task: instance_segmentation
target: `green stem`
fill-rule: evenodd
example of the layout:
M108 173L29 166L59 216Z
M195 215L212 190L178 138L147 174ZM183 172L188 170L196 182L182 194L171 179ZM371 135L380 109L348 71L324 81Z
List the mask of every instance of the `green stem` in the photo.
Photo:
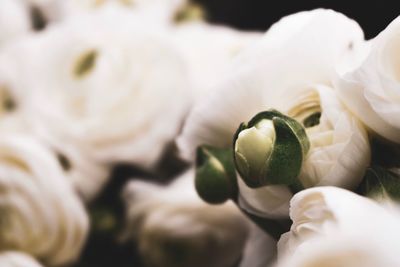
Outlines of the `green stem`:
M238 203L237 198L232 199L236 205L242 212L247 217L258 226L265 232L275 239L277 241L280 239L281 235L289 231L292 223L290 219L282 219L278 220L267 218L257 216L250 213L244 210L240 207Z

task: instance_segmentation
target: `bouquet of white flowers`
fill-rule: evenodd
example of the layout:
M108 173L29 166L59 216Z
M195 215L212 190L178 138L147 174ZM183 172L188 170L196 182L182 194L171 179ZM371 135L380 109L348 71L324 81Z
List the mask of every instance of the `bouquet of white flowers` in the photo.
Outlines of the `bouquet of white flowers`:
M400 245L400 144L400 63L397 49L400 44L400 20L396 19L375 38L366 41L362 29L355 21L333 10L318 9L296 13L282 18L265 32L246 32L206 22L207 12L195 3L182 0L0 0L0 265L23 267L91 266L202 267L295 267L334 266L367 267L400 266L400 258L394 250Z

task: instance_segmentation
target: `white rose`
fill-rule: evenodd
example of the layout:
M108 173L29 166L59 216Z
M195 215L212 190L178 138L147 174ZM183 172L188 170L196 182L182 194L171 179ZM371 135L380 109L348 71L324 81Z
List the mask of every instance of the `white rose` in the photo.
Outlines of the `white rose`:
M282 236L278 246L280 259L277 266L284 267L339 266L365 266L369 267L388 266L399 266L400 262L397 251L399 245L400 235L398 228L400 221L400 213L392 208L380 206L375 202L345 190L333 187L321 187L302 191L294 196L291 203L291 217L294 222L290 232Z
M219 79L227 72L236 56L243 50L254 43L261 37L261 33L251 32L242 32L227 27L211 25L201 21L195 21L179 24L172 28L171 36L176 46L182 53L185 57L186 62L190 69L191 78L195 86L195 95L196 99L206 95Z
M53 155L46 149L30 137L16 134L10 135L2 134L0 144L0 208L2 215L2 221L0 233L0 250L15 249L26 252L51 265L62 265L74 261L79 255L88 231L88 217L83 207Z
M391 24L374 39L371 42L371 50L367 57L360 66L353 66L353 70L349 72L340 71L341 76L337 82L338 91L343 101L352 112L359 117L362 122L379 135L391 141L398 143L400 142L400 121L399 117L400 111L399 92L400 84L400 70L398 62L399 52L396 50L400 43L400 18L394 20Z
M248 223L246 219L231 202L220 206L212 206L205 203L198 197L193 185L194 173L191 169L179 177L171 184L166 187L139 181L133 181L126 186L124 196L127 207L128 225L129 229L137 240L139 250L146 262L152 266L211 266L232 266L239 259L248 235Z
M208 99L196 105L188 116L178 143L183 156L189 160L193 158L195 149L200 145L206 144L221 147L231 147L234 133L241 122L247 121L260 111L274 108L296 119L307 127L307 134L311 143L311 148L302 166L300 179L304 186L334 185L352 189L359 183L370 160L370 151L367 136L362 126L338 101L332 86L331 78L337 62L341 60L341 56L351 54L348 49L364 44L362 31L357 24L342 15L329 10L316 10L309 12L302 12L288 17L271 28L271 38L269 30L260 43L252 47L237 59L236 71L231 71L230 76L219 84L215 93ZM240 194L239 203L245 210L259 216L270 217L287 217L290 199L292 195L288 188L281 186L268 186L254 189L239 181ZM306 120L315 114L319 118L311 126Z
M21 252L11 251L0 252L0 265L4 267L41 267L41 266L37 261L27 254Z
M187 94L190 90L189 85L186 81L186 73L180 57L161 35L145 31L137 20L124 13L120 13L113 9L106 9L92 14L74 18L51 28L31 40L27 48L34 60L28 62L31 70L19 75L19 79L25 78L30 82L30 86L25 88L27 112L35 131L44 137L49 136L59 142L66 142L77 147L91 158L103 163L127 162L149 167L157 161L167 143L173 139L178 130L187 105Z

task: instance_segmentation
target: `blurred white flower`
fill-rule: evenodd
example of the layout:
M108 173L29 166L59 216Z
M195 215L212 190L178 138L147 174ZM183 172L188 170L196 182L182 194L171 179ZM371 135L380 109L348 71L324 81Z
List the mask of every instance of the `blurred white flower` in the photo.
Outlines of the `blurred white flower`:
M7 132L11 134L20 133L35 135L32 130L30 118L32 117L28 102L31 100L29 96L29 90L33 84L29 80L21 78L25 72L37 78L35 71L32 67L31 63L34 59L34 55L30 55L29 44L23 40L4 46L0 55L0 128L2 132ZM91 157L77 146L71 144L73 140L62 139L61 141L46 131L47 127L39 128L39 138L51 151L58 160L63 168L65 174L72 182L76 190L86 202L90 201L97 195L109 178L111 165L101 164Z
M101 163L127 162L149 167L157 161L167 143L173 139L179 129L181 121L187 108L190 86L186 80L186 70L180 56L161 34L146 31L139 21L118 9L105 9L90 15L80 16L50 28L41 34L31 38L25 46L29 50L28 57L32 57L28 63L31 70L19 74L20 79L26 78L30 85L25 89L27 112L35 131L39 136L78 147L84 154Z
M62 265L74 261L79 255L88 230L88 217L83 207L53 155L44 147L28 136L16 134L2 134L0 140L0 208L1 212L0 237L0 250L15 249L29 253L49 265Z
M184 8L188 1L186 0L72 0L66 1L62 0L58 0L57 8L61 11L64 16L70 16L98 10L104 7L112 6L125 8L128 11L132 12L132 14L139 16L149 22L153 22L162 25L172 23L175 16L180 9Z
M182 52L189 67L192 81L194 85L196 99L206 95L219 79L227 72L236 56L244 49L248 47L261 38L262 34L254 32L242 32L227 27L211 25L201 21L193 21L179 24L172 28L171 37L175 42L176 47Z
M27 254L21 252L11 251L0 252L0 265L3 267L41 267L42 265L40 264L33 258Z
M20 0L1 0L0 3L0 47L6 42L18 37L28 32L31 28L31 22L29 18L29 11L25 7L24 3Z
M205 203L198 197L194 187L194 170L189 170L167 187L139 181L132 181L125 189L124 196L127 208L128 227L138 241L139 250L146 262L152 266L160 266L165 267L172 266L176 267L183 266L205 266L216 267L231 266L239 261L243 249L247 238L249 227L248 221L232 203L228 203L218 206L212 206Z
M276 109L296 119L305 126L311 143L311 147L300 174L300 179L304 186L331 185L352 188L358 184L370 160L370 151L366 133L362 126L339 102L332 87L332 79L337 62L342 62L342 56L351 56L349 49L364 44L363 33L357 24L343 15L330 10L316 10L295 14L283 19L271 28L260 42L252 46L237 58L229 77L221 82L214 94L194 107L188 117L184 126L182 135L178 139L178 145L184 158L193 160L195 148L205 144L220 147L230 147L235 132L241 122L247 121L259 112L272 108ZM289 201L292 195L288 188L280 186L270 186L253 189L239 181L240 194L239 203L245 210L259 216L272 217L287 217L288 213Z
M64 140L60 142L56 140L51 140L50 135L48 139L42 139L43 143L47 145L59 162L63 170L64 174L70 181L78 194L85 203L90 203L100 193L108 181L111 175L111 166L107 164L102 164L95 160L75 146Z
M333 187L321 187L305 190L295 195L291 202L291 216L293 224L289 233L284 234L279 242L278 251L280 256L278 266L283 267L341 266L360 267L399 266L400 262L397 251L400 241L400 235L398 228L400 221L400 215L398 210L382 206L371 200L342 189Z
M397 49L400 44L400 18L397 18L371 42L371 50L367 57L360 66L353 66L352 71L347 72L343 70L338 73L342 75L337 82L340 96L343 101L352 112L356 115L373 131L379 135L393 142L400 143L400 95L399 91L400 85L400 67L398 59L400 55Z

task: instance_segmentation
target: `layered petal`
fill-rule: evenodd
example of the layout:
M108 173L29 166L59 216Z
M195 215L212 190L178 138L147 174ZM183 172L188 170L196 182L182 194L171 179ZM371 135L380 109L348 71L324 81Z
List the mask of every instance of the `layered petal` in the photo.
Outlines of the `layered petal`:
M88 231L88 217L81 203L52 153L34 139L26 136L14 134L10 135L3 134L0 143L0 208L2 215L0 246L0 250L16 249L26 252L42 260L46 263L55 266L73 262L79 255Z
M359 66L355 66L346 72L339 73L337 84L341 98L348 108L366 125L375 133L389 140L397 143L400 142L399 134L400 130L400 122L399 118L400 110L399 105L400 95L399 90L400 86L398 61L399 55L397 48L400 43L399 35L400 29L400 19L395 19L390 25L375 38L371 42L371 48L367 58Z
M113 9L104 9L92 14L83 15L56 25L43 33L28 40L27 53L34 60L27 62L33 71L22 72L19 77L29 81L28 88L18 88L28 96L27 104L30 122L35 132L43 138L51 137L50 141L65 142L77 147L95 161L106 163L127 162L149 167L157 161L167 143L173 139L177 132L189 101L188 94L190 86L186 79L186 72L180 56L159 32L145 32L138 20L121 10Z
M291 216L293 223L290 232L282 236L278 248L280 259L277 266L357 266L397 266L400 260L394 252L399 242L397 227L400 218L398 210L379 205L378 203L345 190L333 187L319 187L305 190L295 195L291 202Z
M286 97L309 84L319 83L329 85L335 69L335 64L344 56L349 56L352 46L363 42L363 33L356 23L339 13L329 10L316 10L308 12L303 12L292 15L275 24L259 43L251 46L240 55L226 78L217 84L214 92L205 100L195 106L187 119L178 142L183 157L188 160L193 160L195 150L197 146L207 144L222 147L230 145L232 136L240 122L246 121L255 114L268 108L282 105Z

